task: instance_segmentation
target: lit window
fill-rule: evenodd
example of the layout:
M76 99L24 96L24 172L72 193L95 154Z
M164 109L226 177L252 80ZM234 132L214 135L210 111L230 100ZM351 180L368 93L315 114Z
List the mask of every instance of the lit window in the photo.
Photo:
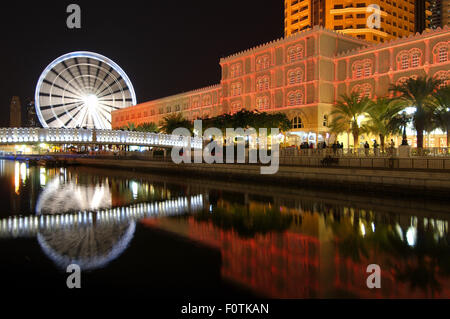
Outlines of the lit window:
M265 56L258 57L256 63L257 72L258 71L268 69L270 65L270 59L268 55L263 55Z
M303 124L301 118L297 116L295 117L291 120L291 125L292 129L299 129L303 128Z
M414 52L413 54L412 52L411 59L411 67L418 67L420 64L420 54L418 52Z
M292 85L293 84L295 84L303 82L303 71L301 68L297 68L288 72L288 83Z
M289 93L288 98L288 102L289 106L300 105L303 103L303 93L300 91L297 91Z
M300 60L303 58L303 46L299 45L297 46L295 46L288 49L288 63Z
M237 96L242 94L242 86L240 82L236 82L231 85L231 95L233 96Z
M233 102L231 105L231 109L232 113L234 113L238 112L241 108L241 102Z
M241 75L242 70L241 63L236 63L231 66L231 77L237 77Z
M370 61L366 61L364 64L364 76L367 77L371 75L372 73L372 65Z
M257 90L261 92L262 91L269 90L270 86L270 84L269 77L259 77L257 81Z
M403 56L402 54L401 61L401 69L408 69L409 67L409 59L408 55L404 54Z
M269 108L269 98L266 96L262 97L258 97L256 101L256 105L258 110L265 110Z

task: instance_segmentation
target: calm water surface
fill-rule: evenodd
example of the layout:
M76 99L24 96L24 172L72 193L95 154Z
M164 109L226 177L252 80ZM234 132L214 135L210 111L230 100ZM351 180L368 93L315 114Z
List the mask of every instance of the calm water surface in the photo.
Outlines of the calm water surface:
M71 295L121 294L125 296L178 296L300 298L318 298L339 297L386 298L450 297L450 240L448 229L450 210L447 203L434 200L378 197L374 194L360 195L258 184L248 184L155 175L133 172L77 167L59 168L29 167L24 163L0 160L0 192L2 208L0 212L0 287L12 296L50 294ZM82 268L82 289L74 291L66 288L67 266L74 263ZM381 289L368 289L366 285L368 264L378 264L381 268Z

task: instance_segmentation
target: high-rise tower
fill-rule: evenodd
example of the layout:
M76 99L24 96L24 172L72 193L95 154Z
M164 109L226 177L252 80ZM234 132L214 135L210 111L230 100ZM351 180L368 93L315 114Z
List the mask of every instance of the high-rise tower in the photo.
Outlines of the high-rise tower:
M22 122L21 119L21 107L20 98L17 96L13 96L10 105L10 127L21 127Z
M431 12L425 8L421 11L420 21L415 19L415 2L427 0L373 0L369 2L364 0L285 0L285 37L314 26L319 25L372 42L382 42L399 37L407 36L417 31L416 26L427 28L426 22L427 17L431 16ZM375 26L368 24L369 17L373 14L379 14L379 18L380 24ZM372 7L377 5L380 11L376 11L376 7Z

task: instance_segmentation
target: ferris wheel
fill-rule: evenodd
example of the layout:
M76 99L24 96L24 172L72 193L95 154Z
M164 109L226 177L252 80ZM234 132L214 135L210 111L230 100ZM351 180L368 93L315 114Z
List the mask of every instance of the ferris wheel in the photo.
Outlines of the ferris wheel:
M58 58L48 65L39 78L35 93L35 102L36 112L43 127L68 128L84 128L111 129L111 111L131 106L136 104L136 96L130 80L123 70L111 60L99 54L90 52L81 51L66 54Z

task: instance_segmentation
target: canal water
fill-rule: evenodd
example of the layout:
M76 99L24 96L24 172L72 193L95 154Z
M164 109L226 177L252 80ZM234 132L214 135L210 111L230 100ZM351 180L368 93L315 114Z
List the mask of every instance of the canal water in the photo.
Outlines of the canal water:
M450 239L448 229L450 210L447 202L407 197L381 197L376 194L342 193L305 188L296 188L208 179L199 179L84 167L47 168L14 161L0 161L0 286L12 297L57 295L151 297L190 297L345 298L395 298L450 297ZM67 289L68 266L75 264L81 268L81 289ZM368 265L380 266L380 288L370 289L367 284Z

